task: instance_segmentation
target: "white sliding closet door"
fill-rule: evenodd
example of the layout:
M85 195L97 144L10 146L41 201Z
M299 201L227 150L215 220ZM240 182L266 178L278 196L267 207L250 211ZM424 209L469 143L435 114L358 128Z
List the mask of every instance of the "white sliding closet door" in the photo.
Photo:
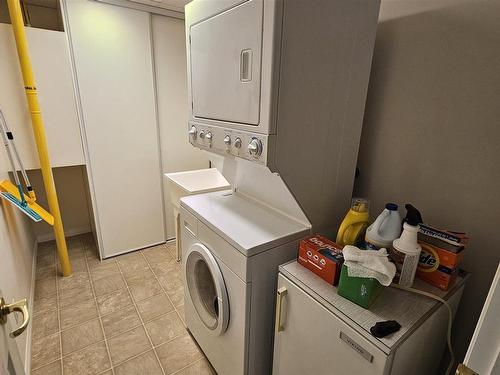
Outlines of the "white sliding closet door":
M86 141L90 184L96 218L96 226L101 254L104 258L165 241L161 179L160 156L155 101L151 44L150 17L148 13L91 1L66 0L67 18L81 103L84 134Z

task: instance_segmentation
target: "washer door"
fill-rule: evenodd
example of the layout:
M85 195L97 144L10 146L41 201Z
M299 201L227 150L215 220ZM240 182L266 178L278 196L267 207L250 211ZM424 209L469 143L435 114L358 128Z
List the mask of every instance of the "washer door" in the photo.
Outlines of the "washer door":
M213 334L217 336L222 334L226 331L229 320L229 306L228 295L222 274L216 260L207 247L199 243L196 243L191 246L186 255L186 259L184 263L184 271L188 294L200 319L209 330Z

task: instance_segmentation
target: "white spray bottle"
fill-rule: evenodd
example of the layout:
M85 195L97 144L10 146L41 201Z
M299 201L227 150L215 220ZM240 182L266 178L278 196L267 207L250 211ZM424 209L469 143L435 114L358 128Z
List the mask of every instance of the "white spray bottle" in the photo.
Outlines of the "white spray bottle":
M400 237L394 241L389 255L396 265L396 275L394 279L394 282L402 286L412 287L420 256L421 248L417 241L418 228L418 224L422 222L420 214L412 205L406 205L408 212L403 225L403 231Z

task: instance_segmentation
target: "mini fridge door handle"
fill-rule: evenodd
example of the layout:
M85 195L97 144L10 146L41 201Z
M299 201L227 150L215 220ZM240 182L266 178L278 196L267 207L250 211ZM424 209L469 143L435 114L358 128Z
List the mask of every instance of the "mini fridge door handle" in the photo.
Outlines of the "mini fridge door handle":
M277 295L276 316L276 332L279 332L284 331L285 328L282 324L282 310L283 298L287 295L288 291L285 287L280 287L277 291Z

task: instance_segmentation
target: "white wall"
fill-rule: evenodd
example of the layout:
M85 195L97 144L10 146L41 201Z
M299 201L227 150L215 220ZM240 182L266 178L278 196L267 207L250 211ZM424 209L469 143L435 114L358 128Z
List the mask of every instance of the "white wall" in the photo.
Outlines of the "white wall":
M188 170L208 168L208 155L200 150L196 149L189 143L187 131L187 75L184 21L177 19L156 15L152 15L152 27L156 80L158 111L160 133L163 173L175 172ZM166 213L167 235L169 239L175 237L175 227L173 215L173 210L170 199L168 182L164 178L164 196Z
M30 28L26 30L43 118L44 118L51 160L54 166L84 164L84 159L80 137L74 94L65 34L59 32ZM27 217L2 200L0 206L0 288L6 301L11 301L23 298L30 298L32 281L33 253L36 238L32 223ZM26 168L38 168L39 164L20 69L11 26L6 24L0 24L0 106L3 110L7 121L14 134L17 146ZM27 330L16 340L22 359L29 369L31 324ZM0 179L9 178L8 173L10 166L2 145L0 155ZM13 321L13 326L19 325Z
M376 216L387 202L412 203L421 210L425 221L439 226L466 231L471 237L463 267L471 272L455 322L453 337L458 361L463 357L500 258L497 235L500 213L500 200L498 194L500 187L500 125L500 1L448 0L383 0L380 15L358 161L360 173L356 186L355 194L371 199L372 218Z
M9 302L23 298L30 299L31 293L33 258L33 252L35 241L35 237L29 219L24 215L3 200L0 200L0 286L4 299ZM29 361L26 361L30 354L30 350L28 337L31 335L31 324L28 329L16 339L21 357L29 369ZM5 169L5 165L0 165L0 179L9 178ZM19 324L12 320L12 326L15 327Z
M26 27L26 31L39 99L46 132L50 159L53 166L84 165L84 156L82 147L69 57L65 33L53 31ZM11 25L5 24L0 24L0 106L15 137L17 147L26 169L40 168L22 78ZM5 153L0 151L0 164L8 163Z

